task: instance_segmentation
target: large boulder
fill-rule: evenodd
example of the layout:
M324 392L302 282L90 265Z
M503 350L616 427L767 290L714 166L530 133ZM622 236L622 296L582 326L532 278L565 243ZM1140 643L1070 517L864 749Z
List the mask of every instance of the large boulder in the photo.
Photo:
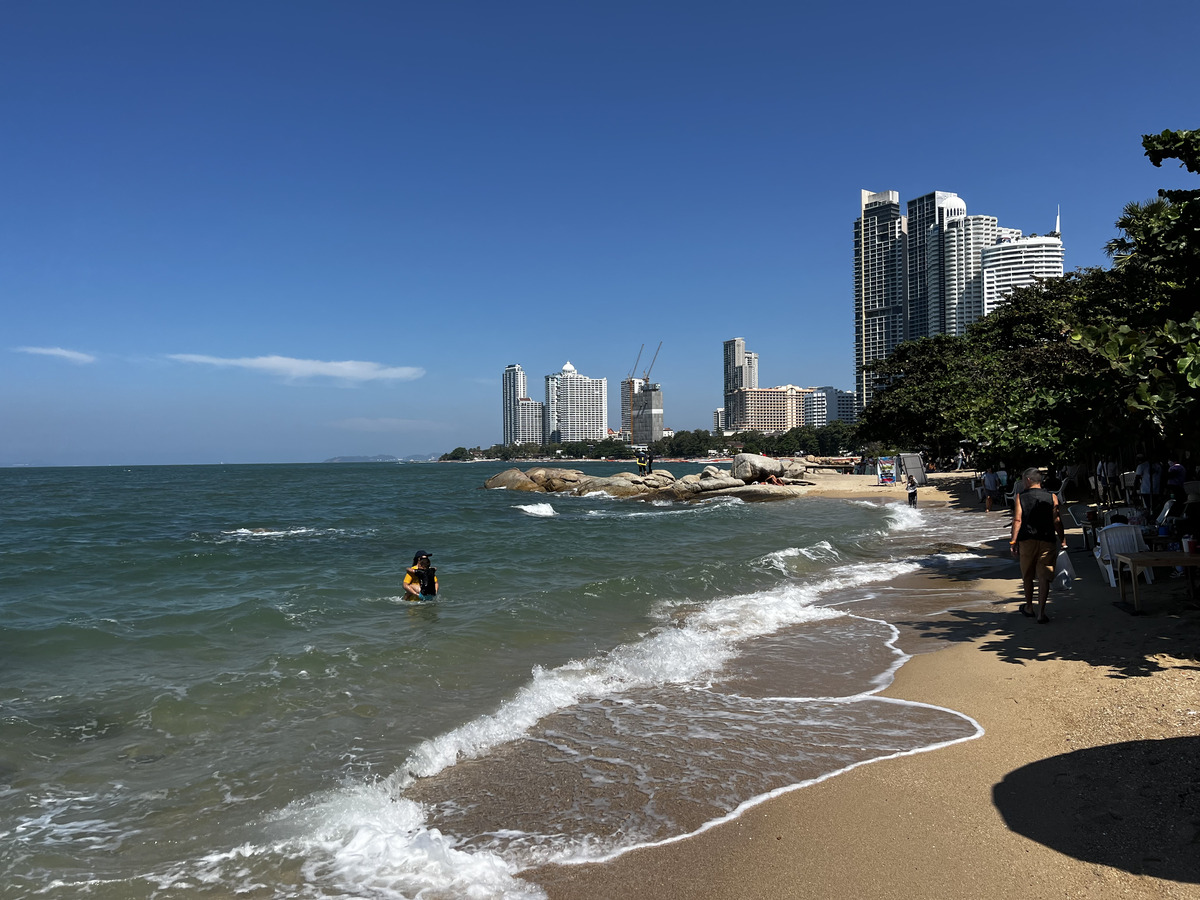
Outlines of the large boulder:
M793 460L784 460L784 475L780 476L785 480L792 479L802 480L806 476L807 467L804 463Z
M732 496L747 502L758 502L790 499L804 495L805 491L803 487L795 486L780 486L754 483L729 487L699 495L702 499L721 496Z
M700 492L712 492L737 487L742 487L746 485L743 480L729 476L723 476L719 477L703 477L697 482Z
M548 492L566 492L574 490L587 476L582 472L578 470L541 467L535 467L526 472L528 477Z
M746 483L759 482L770 476L783 477L786 471L784 461L754 454L741 453L735 456L732 462L731 476L739 479Z
M648 493L651 489L644 484L637 481L619 477L588 477L581 480L572 490L577 496L599 491L614 497L629 497L638 496Z
M502 489L531 492L545 492L545 488L538 484L517 468L511 468L491 477L485 482L484 487L488 489Z

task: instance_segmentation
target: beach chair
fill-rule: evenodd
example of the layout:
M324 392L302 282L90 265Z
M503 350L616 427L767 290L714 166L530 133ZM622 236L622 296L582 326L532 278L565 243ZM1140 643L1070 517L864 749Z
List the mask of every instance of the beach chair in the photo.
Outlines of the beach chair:
M1128 524L1134 524L1136 520L1140 519L1140 511L1129 505L1124 507L1118 507L1106 510L1103 516L1105 526L1113 524L1112 518L1117 515L1121 515L1125 517Z
M1137 552L1144 552L1148 549L1142 537L1140 527L1133 525L1117 525L1104 528L1096 532L1097 546L1093 552L1102 573L1108 580L1111 587L1117 587L1117 577L1115 571L1113 558L1117 554ZM1153 572L1151 568L1145 568L1140 570L1145 577L1147 584L1153 583Z

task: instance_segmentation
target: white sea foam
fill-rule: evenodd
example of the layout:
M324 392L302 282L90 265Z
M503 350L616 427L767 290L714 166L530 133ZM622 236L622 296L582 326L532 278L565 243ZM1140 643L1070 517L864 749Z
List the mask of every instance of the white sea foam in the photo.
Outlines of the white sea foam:
M551 504L547 503L535 503L537 504L517 505L512 508L520 510L527 515L535 517L553 517L559 515Z
M540 888L515 877L515 867L496 854L485 851L465 852L454 848L455 841L427 826L421 806L396 795L383 784L365 784L321 795L286 809L278 826L293 833L272 849L302 859L306 881L330 892L326 895L383 898L434 896L531 900L546 896Z
M275 528L255 527L253 528L240 528L221 531L219 540L273 540L283 538L290 538L337 537L347 535L347 530L335 528L296 527L288 528Z
M891 531L909 531L919 529L925 526L926 520L921 510L901 503L889 503L885 508Z

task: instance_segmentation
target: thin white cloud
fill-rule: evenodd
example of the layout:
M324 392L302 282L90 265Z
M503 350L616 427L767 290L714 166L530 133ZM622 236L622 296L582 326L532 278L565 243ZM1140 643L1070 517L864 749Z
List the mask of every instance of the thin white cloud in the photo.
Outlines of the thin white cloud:
M57 347L16 347L15 351L30 354L51 356L61 358L79 364L86 364L96 362L96 357L89 354Z
M340 420L330 423L333 427L345 430L375 433L390 433L439 430L443 427L441 423L422 420L412 420L396 418L369 418L361 417Z
M409 381L422 377L426 373L423 369L415 367L388 367L374 362L358 361L327 361L298 359L279 356L268 356L249 358L224 358L193 354L169 354L168 358L176 361L263 371L292 379L323 377L359 382L383 380Z

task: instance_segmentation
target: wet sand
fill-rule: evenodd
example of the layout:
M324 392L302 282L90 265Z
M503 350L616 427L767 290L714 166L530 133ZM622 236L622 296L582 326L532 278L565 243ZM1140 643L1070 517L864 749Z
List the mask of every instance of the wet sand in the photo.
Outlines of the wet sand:
M1135 617L1114 605L1119 592L1105 583L1077 533L1067 529L1077 576L1072 589L1052 596L1051 623L1043 626L1017 613L1020 584L1001 565L989 570L992 577L964 585L964 606L901 624L903 649L914 654L885 694L948 707L974 717L987 732L978 739L925 753L873 763L762 803L730 822L674 843L633 851L606 863L547 867L525 873L555 900L594 898L1023 898L1200 898L1200 611L1187 601L1184 579L1160 578L1142 593L1147 614ZM946 503L985 516L958 479L942 478L942 490L922 490L922 502ZM944 594L947 584L935 575L916 576ZM990 550L1001 560L1007 549L999 544Z

